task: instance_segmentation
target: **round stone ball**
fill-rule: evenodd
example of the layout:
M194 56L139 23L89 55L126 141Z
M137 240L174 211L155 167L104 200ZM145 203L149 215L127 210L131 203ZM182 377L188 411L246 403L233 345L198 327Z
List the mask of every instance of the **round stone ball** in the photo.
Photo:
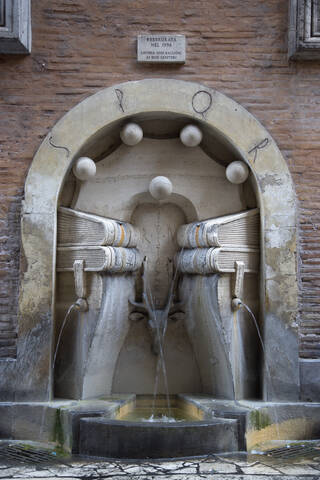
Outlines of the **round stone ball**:
M143 131L141 127L137 124L132 122L125 125L120 132L120 137L123 143L129 146L133 146L136 145L142 140L143 136Z
M75 176L79 179L83 181L89 180L94 178L96 174L96 165L94 161L88 157L81 157L76 160L76 161L73 167L73 172Z
M185 146L192 147L198 146L201 142L203 136L201 130L195 125L187 125L182 129L180 133L180 137L181 141Z
M226 169L226 176L229 181L234 184L239 184L243 183L247 180L249 173L249 169L247 165L243 162L241 161L235 161L231 163L230 163Z
M172 182L166 177L162 176L158 176L154 178L150 181L149 187L149 191L152 197L156 199L157 200L163 200L170 196L172 192Z

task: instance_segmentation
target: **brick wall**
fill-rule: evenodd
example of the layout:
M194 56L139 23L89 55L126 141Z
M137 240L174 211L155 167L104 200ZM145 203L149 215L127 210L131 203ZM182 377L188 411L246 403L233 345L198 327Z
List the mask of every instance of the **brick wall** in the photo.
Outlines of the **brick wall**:
M202 82L234 98L258 118L275 139L287 161L295 183L300 205L300 297L302 345L300 355L320 357L320 348L314 340L320 339L320 298L317 293L320 282L320 249L318 240L320 229L320 161L320 101L319 62L287 63L287 0L280 0L222 0L32 0L33 50L29 57L0 56L0 309L2 325L9 331L15 326L17 295L19 229L17 220L25 177L33 156L43 138L62 115L81 100L101 89L119 82L150 77L168 77ZM136 64L135 47L136 34L143 33L173 32L186 34L188 43L187 61L184 66L159 66Z

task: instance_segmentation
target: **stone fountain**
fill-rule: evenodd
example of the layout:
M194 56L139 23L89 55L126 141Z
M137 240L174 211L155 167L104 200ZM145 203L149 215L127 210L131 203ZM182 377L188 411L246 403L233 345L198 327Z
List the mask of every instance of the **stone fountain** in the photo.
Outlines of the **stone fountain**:
M216 451L245 450L268 438L312 438L319 433L319 405L299 403L296 255L296 200L287 166L269 133L241 106L217 92L197 84L172 80L145 80L112 87L93 96L74 108L53 128L38 150L26 182L22 221L22 259L16 359L0 359L2 396L0 430L4 438L57 442L63 449L84 454L126 458L200 455ZM157 392L160 404L169 395L174 407L179 406L192 420L169 424L126 421L126 415L152 397ZM256 318L265 347L262 351L256 326L242 305L248 306ZM152 445L148 451L140 446L146 444Z

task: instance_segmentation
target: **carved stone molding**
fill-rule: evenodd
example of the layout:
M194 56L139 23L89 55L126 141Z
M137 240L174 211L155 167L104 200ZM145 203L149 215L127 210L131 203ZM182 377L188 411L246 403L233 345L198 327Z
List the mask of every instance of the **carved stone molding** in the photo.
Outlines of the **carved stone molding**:
M31 52L31 4L30 0L0 0L0 54L27 54Z
M320 0L290 0L289 5L289 21L288 44L288 57L292 60L307 60L320 59Z
M52 397L52 351L55 315L57 224L57 209L62 188L74 162L94 143L105 137L110 128L117 124L119 128L129 119L137 119L158 116L164 120L175 116L184 117L187 123L201 122L202 128L213 134L217 133L237 151L239 156L251 170L261 214L261 290L261 323L264 329L265 353L271 371L276 373L271 384L267 375L263 375L264 399L297 401L299 397L299 340L297 319L298 309L297 299L298 295L296 251L296 198L291 177L286 163L271 136L251 114L232 100L217 91L196 83L164 78L133 81L109 87L84 100L70 111L56 124L40 146L30 168L25 185L25 197L22 215L22 245L25 261L20 284L18 352L14 365L0 364L0 389L20 400L45 400ZM128 318L128 306L124 299L127 291L133 287L129 276L115 275L111 280L118 282L116 287L103 286L109 295L105 303L105 314L114 307L114 326ZM124 342L124 334L115 347L113 338L100 322L95 341L103 342L112 359L117 358L120 342ZM83 395L92 390L89 381L96 372L96 362L86 368L88 381L84 381ZM206 285L206 278L194 275L195 281L200 289ZM122 296L114 303L113 288ZM27 347L32 340L32 355ZM115 308L114 305L123 305L123 310ZM113 372L115 367L112 363L108 371ZM211 312L211 303L205 310ZM195 309L200 318L202 314ZM10 384L5 383L10 377Z

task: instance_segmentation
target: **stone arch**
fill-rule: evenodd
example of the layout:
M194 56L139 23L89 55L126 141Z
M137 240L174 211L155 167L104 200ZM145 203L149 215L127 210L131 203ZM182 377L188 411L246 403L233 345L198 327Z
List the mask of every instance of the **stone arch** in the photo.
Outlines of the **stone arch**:
M266 347L266 356L273 379L272 388L265 374L264 383L265 398L296 401L299 393L298 358L296 256L296 200L292 180L285 161L269 133L248 111L224 95L201 84L169 79L150 79L125 83L105 89L86 99L69 111L52 129L42 143L34 158L26 180L22 222L22 246L25 266L21 278L19 309L19 332L17 361L11 368L15 371L17 399L44 400L52 397L52 373L51 368L55 286L56 215L59 196L65 179L75 159L106 132L114 123L141 115L147 118L155 113L182 116L198 123L211 130L240 158L248 164L255 179L256 194L261 211L262 253L262 266L261 299Z

